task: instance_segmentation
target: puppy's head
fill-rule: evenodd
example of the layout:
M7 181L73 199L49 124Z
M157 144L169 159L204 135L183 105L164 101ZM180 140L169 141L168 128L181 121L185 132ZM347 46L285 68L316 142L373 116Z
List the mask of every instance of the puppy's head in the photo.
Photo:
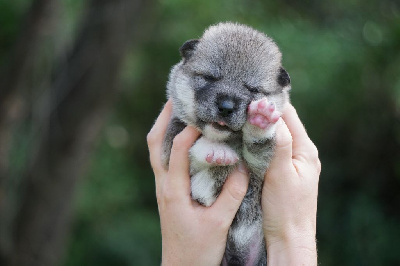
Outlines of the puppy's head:
M180 49L183 60L172 69L168 86L169 97L173 99L175 115L188 124L197 127L208 137L213 139L224 140L242 128L247 118L247 108L251 101L266 97L271 101L275 102L277 109L281 110L285 101L288 97L288 91L290 87L290 77L281 65L281 54L276 44L266 35L246 26L230 23L220 23L207 29L202 37L197 40L190 40L184 43Z

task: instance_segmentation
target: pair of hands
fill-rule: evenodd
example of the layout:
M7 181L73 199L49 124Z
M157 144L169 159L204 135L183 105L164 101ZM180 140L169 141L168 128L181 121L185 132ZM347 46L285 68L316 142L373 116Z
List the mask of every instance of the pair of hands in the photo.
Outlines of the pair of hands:
M162 111L147 138L150 154L150 158L156 181L156 192L161 224L162 242L162 257L163 265L219 265L224 252L228 230L246 192L249 178L244 166L240 165L228 178L216 202L211 207L203 207L190 197L189 150L200 134L197 130L189 126L174 138L168 170L164 168L161 161L162 143L172 111L171 103L169 100ZM317 149L309 138L293 106L288 105L279 121L276 129L277 143L275 155L265 176L262 198L263 219L264 233L267 245L269 265L317 265L317 259L315 238L318 185L320 166Z

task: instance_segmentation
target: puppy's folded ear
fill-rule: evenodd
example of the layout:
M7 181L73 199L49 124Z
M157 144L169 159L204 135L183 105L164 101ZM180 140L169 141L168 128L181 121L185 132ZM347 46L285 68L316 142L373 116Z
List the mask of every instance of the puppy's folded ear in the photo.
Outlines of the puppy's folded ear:
M286 70L282 67L279 69L279 73L277 78L278 84L284 87L290 84L290 77Z
M195 39L194 39L186 41L182 46L181 46L179 50L182 57L187 60L188 59L192 56L193 52L195 49L195 48L199 42L199 40Z

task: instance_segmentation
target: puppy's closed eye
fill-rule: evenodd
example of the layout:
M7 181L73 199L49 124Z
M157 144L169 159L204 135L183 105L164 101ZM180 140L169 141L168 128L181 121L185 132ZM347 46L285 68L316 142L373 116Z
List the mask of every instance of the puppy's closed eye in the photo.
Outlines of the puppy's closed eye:
M251 86L247 84L244 84L244 85L249 92L254 93L260 93L260 88L258 87Z
M209 82L214 82L219 80L219 78L215 76L206 74L205 75L201 75L203 79Z
M201 73L195 72L194 75L194 77L205 81L209 83L218 81L222 79L222 77L213 74L205 73Z

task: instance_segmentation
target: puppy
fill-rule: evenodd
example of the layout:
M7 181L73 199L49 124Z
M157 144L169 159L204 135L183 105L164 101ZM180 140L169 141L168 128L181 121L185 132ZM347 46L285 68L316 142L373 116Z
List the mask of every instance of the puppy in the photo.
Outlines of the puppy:
M192 147L190 153L191 194L193 199L205 206L213 205L227 177L235 168L239 162L243 162L248 168L250 179L247 193L232 223L228 235L225 253L221 265L266 265L266 250L262 227L261 194L264 176L273 155L275 143L274 139L276 123L279 119L284 105L289 99L290 79L281 62L282 55L274 41L265 35L247 26L231 23L221 23L208 28L200 39L186 41L180 48L182 60L172 68L167 86L167 96L173 103L173 114L164 139L163 160L167 168L173 139L187 124L195 127L203 134Z

